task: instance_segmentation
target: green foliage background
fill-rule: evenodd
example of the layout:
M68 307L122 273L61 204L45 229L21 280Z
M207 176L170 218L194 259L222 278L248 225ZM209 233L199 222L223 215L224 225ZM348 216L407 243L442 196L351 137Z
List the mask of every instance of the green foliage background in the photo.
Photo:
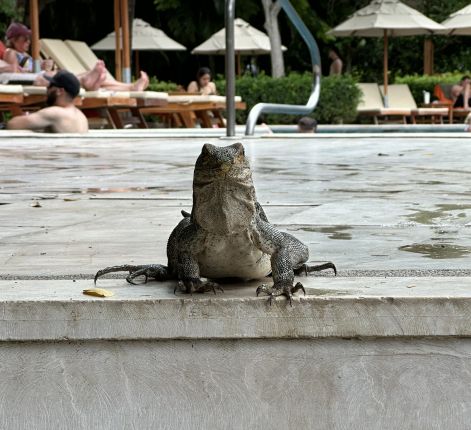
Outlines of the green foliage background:
M432 100L434 99L433 95L434 87L438 84L455 84L461 79L462 75L461 73L444 73L429 76L423 75L407 75L400 77L396 77L395 83L408 85L418 105L423 104L423 92L428 90L432 95Z
M140 52L140 67L155 78L150 88L162 91L175 91L178 85L186 88L200 66L208 66L216 73L224 73L224 56L203 56L191 55L191 50L224 26L224 0L129 0L134 15L161 29L188 48L187 52ZM343 58L347 75L337 82L332 78L324 78L319 108L315 115L320 122L352 121L357 100L352 77L361 82L382 82L383 38L334 38L326 34L328 30L345 20L357 10L367 5L372 0L292 0L293 5L314 36L320 48L324 75L328 73L329 61L326 54L330 45L335 45ZM399 37L390 39L389 56L390 82L408 83L418 103L422 101L422 91L432 91L437 82L456 82L460 76L471 71L471 37L435 36ZM261 101L305 104L311 87L311 76L304 73L312 68L305 44L282 11L279 16L282 43L289 49L284 53L286 69L289 76L280 82L270 80L270 59L268 55L257 57L258 66L264 72L257 78L239 77L237 91L250 106ZM113 31L113 0L40 0L40 37L83 40L91 45ZM439 23L451 14L469 4L470 0L401 0ZM0 38L13 19L29 24L27 0L0 0ZM264 32L264 17L261 0L236 0L236 15ZM435 70L440 75L433 77L422 77L424 37L431 37L435 46ZM98 52L99 56L105 59L109 69L113 70L113 52ZM242 66L250 61L250 57L242 57ZM282 122L295 120L288 118L274 118ZM224 82L218 81L219 90L223 90ZM244 113L239 113L239 121L243 120Z
M216 73L224 73L224 58L220 56L191 55L191 50L224 26L224 0L130 0L136 16L165 31L168 35L186 46L189 50L185 52L140 52L140 67L160 80L173 81L185 86L194 78L197 68L208 65ZM333 44L339 49L347 70L363 82L382 81L383 42L381 38L334 38L327 35L328 30L348 18L352 13L368 4L372 0L292 0L293 5L314 36L319 45L323 62L324 75L328 73L329 61L327 57L328 45ZM83 40L91 45L113 31L113 0L40 0L40 37ZM432 36L435 47L435 66L437 73L471 70L471 37L458 37ZM421 73L422 67L424 37L400 37L391 39L389 52L391 81L397 76ZM284 55L287 72L296 71L302 73L310 68L309 57L304 43L283 12L278 15L283 43L288 49ZM469 4L469 0L402 0L407 4L439 22L443 21L449 14ZM261 0L236 0L236 15L264 32L264 17ZM29 25L27 10L25 15L22 9L28 4L25 0L0 0L0 37L12 19L22 20ZM270 57L266 55L257 57L257 64L266 74L270 74ZM102 56L113 70L113 52L99 52ZM242 57L243 65L250 61L250 57Z
M11 22L17 20L21 21L23 16L23 12L22 8L19 8L16 0L0 0L0 34L4 35L7 28Z
M237 111L237 123L245 123L249 111L253 106L261 101L273 103L282 103L304 105L310 96L312 85L312 74L308 73L301 74L294 72L283 78L274 79L264 74L258 77L244 76L236 80L236 92L247 104L247 111ZM354 78L350 75L323 77L321 84L321 92L319 104L311 116L317 119L319 123L325 124L330 123L345 123L352 122L356 116L356 108L360 99L360 90L356 87ZM261 121L273 124L294 124L299 120L299 116L281 115L270 114L263 117ZM216 85L221 94L225 94L225 81L217 78Z

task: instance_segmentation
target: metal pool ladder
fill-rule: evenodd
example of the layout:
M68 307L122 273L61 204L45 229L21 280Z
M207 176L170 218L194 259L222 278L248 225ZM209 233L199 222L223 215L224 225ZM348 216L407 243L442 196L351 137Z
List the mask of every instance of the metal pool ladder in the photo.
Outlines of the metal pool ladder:
M298 105L258 103L250 110L246 124L245 135L250 136L254 134L254 129L258 119L262 113L305 115L311 113L315 108L319 100L321 83L321 63L319 51L317 44L314 38L291 4L289 0L278 0L286 14L300 34L307 45L309 50L311 59L313 76L312 91L306 105ZM226 28L226 91L227 105L227 136L235 136L235 77L234 34L235 0L226 0L225 28Z

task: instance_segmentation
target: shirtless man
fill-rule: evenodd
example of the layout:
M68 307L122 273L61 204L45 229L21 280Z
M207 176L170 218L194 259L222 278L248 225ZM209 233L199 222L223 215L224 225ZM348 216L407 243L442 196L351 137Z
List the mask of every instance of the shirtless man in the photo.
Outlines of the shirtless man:
M342 75L343 63L338 53L335 48L330 48L328 54L329 58L331 61L329 73L329 75Z
M84 114L74 106L73 100L79 94L80 88L80 81L71 73L63 70L58 72L52 77L44 76L50 82L47 91L47 103L49 107L44 108L37 112L26 115L14 117L7 124L7 129L45 130L49 132L58 133L86 133L88 130L88 121Z
M453 107L458 108L462 108L469 109L471 102L471 76L463 76L460 82L452 87L451 93L453 102Z

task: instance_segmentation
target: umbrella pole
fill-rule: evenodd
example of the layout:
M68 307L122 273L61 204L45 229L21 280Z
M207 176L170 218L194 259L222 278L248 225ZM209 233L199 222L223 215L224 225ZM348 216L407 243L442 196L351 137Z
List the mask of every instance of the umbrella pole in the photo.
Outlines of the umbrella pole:
M120 38L121 40L120 31L121 27L120 20L120 0L114 0L114 18L115 40L115 76L118 81L122 81L121 68L121 47Z
M130 83L131 81L130 56L130 49L129 26L129 19L128 0L121 0L121 15L123 47L123 82Z
M383 64L384 74L383 78L384 88L384 105L385 107L389 107L388 93L388 35L387 30L384 30L384 43Z
M240 77L241 75L241 55L239 51L237 54L237 76Z
M40 72L41 64L40 54L39 37L39 21L38 0L30 0L30 14L31 36L32 51L33 65L33 72L36 73Z
M137 50L135 50L135 68L136 72L135 76L138 77L139 77L140 70L139 57L139 51Z

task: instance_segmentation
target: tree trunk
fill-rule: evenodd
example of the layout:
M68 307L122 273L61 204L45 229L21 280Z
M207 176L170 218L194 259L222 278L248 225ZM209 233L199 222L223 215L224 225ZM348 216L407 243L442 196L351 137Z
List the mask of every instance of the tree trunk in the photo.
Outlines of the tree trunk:
M281 9L281 7L278 1L266 0L262 0L265 17L265 22L264 26L267 31L270 40L271 50L272 77L276 78L285 76L284 62L281 39L278 22L278 15Z

